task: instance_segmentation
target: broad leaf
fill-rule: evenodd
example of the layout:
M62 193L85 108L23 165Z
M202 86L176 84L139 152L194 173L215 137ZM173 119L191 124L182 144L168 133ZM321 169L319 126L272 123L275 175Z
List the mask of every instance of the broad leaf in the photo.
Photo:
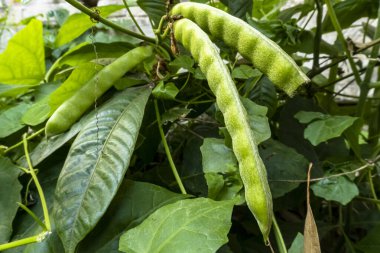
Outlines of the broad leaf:
M26 27L20 31L9 40L7 48L0 55L0 83L6 84L25 85L34 85L40 83L43 79L45 72L45 57L42 30L42 22L33 18Z
M268 111L267 116L270 117L274 114L277 108L278 101L276 89L274 85L267 77L263 76L260 80L253 88L249 93L248 96L251 100L260 105L264 106L268 108Z
M83 13L76 13L67 18L63 25L61 27L55 40L55 47L59 47L65 44L70 42L85 32L94 25L89 16ZM125 7L122 5L110 5L106 6L96 7L99 12L99 15L105 18L114 12L115 12Z
M302 234L301 233L297 233L297 235L293 241L288 251L288 253L304 253L304 238Z
M96 118L85 125L73 144L60 175L57 185L56 192L54 217L56 222L57 230L67 252L74 252L78 243L93 229L104 213L115 195L129 164L137 138L144 113L144 109L151 91L149 87L144 87L133 89L128 89L118 94L117 98L99 111Z
M198 199L181 200L173 204L170 204L160 208L147 218L138 226L128 231L121 236L119 250L129 253L133 253L137 252L141 253L172 252L170 253L183 252L185 248L187 253L213 253L224 244L228 241L227 235L231 225L231 215L234 202L230 201L215 201L203 198L196 198Z
M314 146L316 146L321 143L330 139L341 136L344 131L348 128L358 119L357 117L343 116L334 116L322 114L318 112L307 112L301 111L294 116L302 123L306 123L311 122L305 130L304 135L305 139L309 140ZM320 120L314 120L318 118Z
M153 89L152 94L157 98L163 99L174 100L179 91L175 84L171 82L165 84L163 81L160 81L157 86Z
M271 190L273 198L276 198L282 196L298 187L300 183L291 181L298 180L303 180L306 178L306 174L308 162L304 157L291 148L275 140L271 139L261 144L259 151L264 163L267 170L269 183Z
M231 14L235 16L245 20L246 18L247 13L250 14L252 13L253 1L239 0L223 0L221 1L224 5L228 6L229 12Z
M30 106L30 104L24 103L20 103L17 105L0 111L0 138L6 137L13 133L14 133L21 129L25 126L22 122L21 120L22 116L25 112Z
M35 85L20 85L2 84L0 82L0 97L17 97L25 93L31 89L32 89L37 86Z
M254 77L258 77L262 75L261 72L256 69L254 69L251 67L247 65L241 65L235 68L234 68L231 74L231 75L233 78L244 79L248 79Z
M18 180L18 176L20 172L19 168L15 165L7 158L0 156L0 244L8 242L12 233L12 222L16 215L18 208L17 202L21 202L20 193L22 187Z
M331 200L336 201L344 205L348 204L352 199L359 195L359 190L355 183L351 182L344 176L328 178L322 180L317 183L313 184L311 187L315 195L323 198L327 200Z
M141 9L145 11L151 20L152 20L154 27L157 27L160 21L161 17L165 15L166 13L166 1L164 0L138 0L137 3Z
M161 207L189 197L190 196L171 192L168 190L159 186L147 183L127 180L126 179L121 186L118 192L107 211L91 233L86 238L79 246L78 252L86 253L101 252L107 253L118 252L119 239L122 233L138 225L152 213Z

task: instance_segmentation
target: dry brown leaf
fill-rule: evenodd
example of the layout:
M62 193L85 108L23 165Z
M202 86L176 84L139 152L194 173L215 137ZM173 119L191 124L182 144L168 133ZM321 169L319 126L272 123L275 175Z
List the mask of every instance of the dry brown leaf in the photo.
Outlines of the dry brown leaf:
M312 166L312 164L309 165L309 166L307 182L307 213L305 221L304 234L304 252L307 253L321 253L318 232L317 228L312 211L310 204L310 174Z

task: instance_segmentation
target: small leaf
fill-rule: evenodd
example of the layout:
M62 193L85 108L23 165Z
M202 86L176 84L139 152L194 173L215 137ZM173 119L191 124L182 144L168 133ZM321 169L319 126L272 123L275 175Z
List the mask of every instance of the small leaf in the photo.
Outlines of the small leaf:
M163 80L162 82L161 80L158 85L153 89L152 94L157 98L163 99L174 100L179 91L175 84L171 82L164 84Z
M8 158L0 156L0 244L6 243L9 240L13 230L12 227L13 219L15 218L18 207L17 202L21 202L20 193L22 187L18 180L20 172L19 168L11 162Z
M293 241L290 248L289 247L288 253L304 253L304 237L301 233L297 233L297 235Z
M8 136L11 134L16 132L21 129L25 126L22 122L21 119L26 110L30 107L30 104L24 103L19 103L18 105L11 107L1 111L0 114L0 138L3 138Z
M255 77L258 77L262 75L260 71L251 67L247 65L241 65L235 68L234 68L231 74L232 78L243 79L247 79Z
M68 17L64 23L61 27L56 38L55 43L55 47L59 47L65 44L70 42L82 34L94 25L93 20L92 22L90 18L87 14L81 13L77 13ZM125 7L122 5L109 5L107 6L101 6L96 8L100 12L100 16L105 18L114 12L115 12Z
M45 72L45 58L42 27L42 22L33 18L25 28L20 31L9 40L7 48L0 55L0 83L6 84L27 85L34 85L38 84L43 80Z
M346 177L342 176L340 177L326 178L312 185L311 188L316 196L322 197L327 200L331 200L336 201L344 205L348 204L352 199L359 195L359 190L355 183L351 182Z
M166 124L168 122L173 122L179 119L186 117L192 110L187 108L178 107L174 107L164 112L164 113L162 116L162 120L163 124Z
M149 253L168 252L175 253L184 252L185 248L187 253L213 253L224 244L229 241L227 235L231 226L231 215L234 202L230 201L215 201L203 198L196 198L198 199L180 200L173 204L167 205L157 210L139 225L123 234L120 239L119 250L128 253Z
M145 11L148 15L151 20L152 20L154 27L157 27L162 16L166 15L166 5L165 1L159 0L137 0L137 3L141 9Z
M249 124L252 130L256 140L258 144L270 138L271 134L268 118L266 116L268 109L264 106L259 105L250 100L246 98L241 98L242 103L246 110L247 111Z
M325 119L329 118L329 116L320 112L314 112L300 111L293 116L301 123L309 123L313 121L313 120L320 119Z
M132 156L142 120L146 104L151 91L148 86L137 88L132 88L119 93L114 101L98 111L96 119L89 121L84 127L72 145L57 183L54 206L55 206L54 216L58 233L67 252L71 253L75 251L77 244L93 229L104 213L115 195L127 169Z
M376 253L380 252L380 242L379 238L380 232L380 225L377 225L369 231L367 235L356 244L355 247L361 251L367 253Z
M195 63L194 59L187 55L180 55L171 62L170 61L169 66L178 68L183 68L193 73L194 72L194 68L193 67Z

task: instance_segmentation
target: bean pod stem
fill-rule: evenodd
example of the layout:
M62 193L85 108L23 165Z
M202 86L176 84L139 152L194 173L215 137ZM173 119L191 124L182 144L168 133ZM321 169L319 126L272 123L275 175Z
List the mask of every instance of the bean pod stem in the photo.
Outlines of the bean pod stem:
M117 59L113 62L105 67L100 71L82 87L71 97L62 104L53 114L47 122L45 132L48 137L62 133L69 129L91 106L96 100L98 98L102 95L119 79L126 73L134 68L142 62L153 55L153 48L150 46L142 46L131 50Z
M291 96L299 86L305 82L309 82L309 79L301 70L290 56L285 52L274 42L242 20L231 15L221 10L205 4L186 2L175 5L171 12L174 15L180 15L193 21L214 38L222 40L229 46L235 49L245 58L251 61L255 67L265 74L277 86Z
M257 221L266 242L267 241L271 226L273 213L272 209L272 199L269 186L267 180L266 170L258 152L257 145L247 119L247 113L240 99L238 92L227 68L220 57L217 48L209 38L207 34L194 23L187 19L180 19L174 23L174 35L177 41L181 42L186 49L190 51L195 60L199 63L200 68L206 77L211 90L215 95L217 104L223 114L226 127L231 136L232 140L233 150L239 163L239 170L245 189L245 196L247 204Z

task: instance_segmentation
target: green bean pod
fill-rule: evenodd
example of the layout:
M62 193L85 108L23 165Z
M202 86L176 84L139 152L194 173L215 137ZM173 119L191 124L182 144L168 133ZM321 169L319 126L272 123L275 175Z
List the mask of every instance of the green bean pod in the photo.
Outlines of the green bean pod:
M205 31L213 37L224 41L228 46L232 47L236 50L245 58L249 60L277 86L291 96L297 88L302 84L309 81L308 77L301 70L290 56L286 53L274 42L242 20L231 15L219 9L204 4L189 2L184 2L174 6L171 12L174 15L180 15L191 20L197 24Z
M61 105L58 108L49 119L46 124L45 133L46 131L46 136L52 136L66 131L90 108L92 104L114 84L114 82L121 78L124 74L132 69L145 60L153 55L153 48L150 46L140 46L129 51L101 70L72 96Z
M234 153L239 163L239 170L245 189L245 196L247 204L257 221L261 230L265 240L267 241L271 226L273 213L272 208L272 199L267 179L266 170L264 165L259 155L257 145L247 119L247 113L240 99L239 94L227 68L219 55L218 50L206 33L201 30L196 24L187 19L180 19L174 23L174 35L176 40L182 43L185 48L190 51L193 57L198 63L202 72L206 77L210 88L215 95L217 104L223 114L226 127L231 136Z

